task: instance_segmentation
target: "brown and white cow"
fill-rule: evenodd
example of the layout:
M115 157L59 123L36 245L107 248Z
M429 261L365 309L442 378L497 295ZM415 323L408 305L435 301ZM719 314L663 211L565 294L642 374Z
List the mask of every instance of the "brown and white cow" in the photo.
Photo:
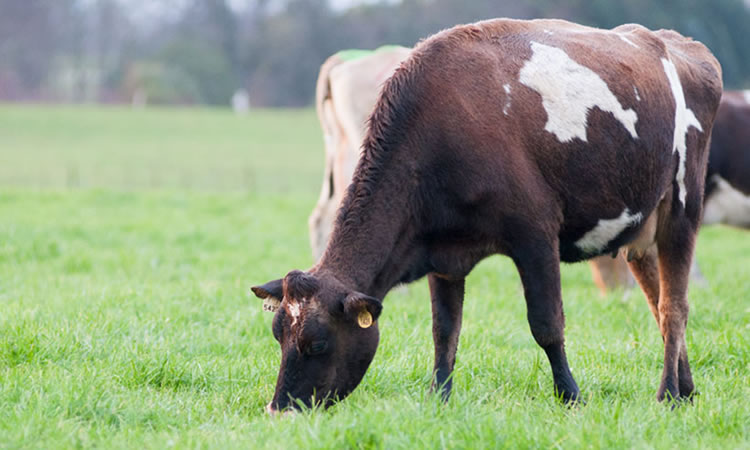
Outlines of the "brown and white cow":
M325 152L325 167L322 187L318 201L308 220L311 245L314 259L318 260L322 254L331 232L337 209L352 178L366 131L366 121L372 111L382 84L390 77L401 62L409 56L410 49L398 46L383 46L374 51L352 50L341 51L328 58L321 67L316 86L316 111L324 134Z
M750 230L750 90L724 92L714 121L705 188L703 225L723 224ZM614 259L607 256L598 257L591 260L590 265L594 280L602 293L618 288L630 288L635 282L623 256ZM697 281L707 283L694 262L690 276Z
M512 257L522 280L532 334L549 358L556 392L568 403L579 399L579 389L569 369L564 347L564 324L559 261L577 261L627 248L637 255L630 265L646 294L664 341L664 367L657 399L688 398L694 390L685 341L688 275L701 214L709 136L722 89L720 65L705 46L671 31L651 31L633 24L605 31L556 20L519 21L502 19L455 27L423 41L384 86L369 123L361 157L337 217L333 234L320 261L306 272L297 271L252 289L269 309L276 309L272 329L282 349L281 366L269 412L297 406L293 398L307 405L330 402L347 396L359 383L374 356L379 340L378 322L384 297L395 284L411 282L427 275L431 291L435 350L434 385L448 397L461 323L465 278L479 260L496 253Z

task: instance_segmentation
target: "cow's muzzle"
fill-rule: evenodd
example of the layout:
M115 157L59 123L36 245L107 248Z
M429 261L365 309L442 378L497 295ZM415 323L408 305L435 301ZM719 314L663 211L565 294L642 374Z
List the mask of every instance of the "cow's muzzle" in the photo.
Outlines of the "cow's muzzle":
M273 407L273 400L266 405L265 410L268 415L275 416L280 416L284 417L293 415L296 411L292 408L288 408L282 411L278 410Z

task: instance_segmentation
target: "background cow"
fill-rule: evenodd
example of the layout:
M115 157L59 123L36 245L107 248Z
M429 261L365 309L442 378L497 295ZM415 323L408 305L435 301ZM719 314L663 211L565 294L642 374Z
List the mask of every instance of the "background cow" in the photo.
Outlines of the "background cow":
M715 119L711 141L704 201L703 225L721 224L750 229L750 90L744 91L728 91L724 93ZM590 266L594 280L602 293L618 288L629 288L635 285L635 281L627 266L624 254L616 258L604 256L590 260ZM690 276L698 282L706 283L695 261Z
M705 208L703 219L704 224L721 224L750 229L750 90L726 92L718 109L712 137L707 174Z
M325 152L325 165L323 181L319 199L308 220L310 239L314 260L318 259L322 254L332 229L336 211L352 178L366 130L366 121L375 104L381 85L410 53L410 49L398 46L383 46L374 51L362 50L343 50L329 57L321 67L316 85L316 111L324 134Z
M577 402L580 392L568 365L564 344L564 321L560 280L560 261L573 262L624 249L633 255L630 265L646 295L664 342L664 365L657 399L689 398L694 390L684 335L688 317L688 276L701 215L710 133L722 91L721 66L706 47L673 31L651 31L632 24L605 31L556 20L491 20L446 30L422 42L385 84L371 118L358 165L336 219L334 231L321 259L307 272L296 271L252 289L275 314L272 329L283 355L270 411L315 404L346 397L360 382L375 354L379 340L378 319L383 307L381 300L395 285L428 276L432 301L435 387L448 396L461 325L465 277L480 260L492 254L507 254L514 262L522 280L532 334L550 362L555 391L564 401Z

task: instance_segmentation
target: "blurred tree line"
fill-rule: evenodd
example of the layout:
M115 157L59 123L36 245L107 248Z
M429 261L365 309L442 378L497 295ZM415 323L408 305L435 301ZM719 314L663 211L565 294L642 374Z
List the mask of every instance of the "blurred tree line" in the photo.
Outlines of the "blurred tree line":
M235 89L247 89L252 106L299 106L311 104L318 68L327 56L342 48L373 48L386 43L413 46L420 39L455 24L496 17L532 18L555 17L606 28L633 21L651 28L671 28L706 43L721 61L727 88L750 87L750 11L746 0L510 0L384 0L379 3L351 1L350 7L333 9L326 0L91 0L0 0L0 101L103 102L125 102L159 104L198 104L227 105Z

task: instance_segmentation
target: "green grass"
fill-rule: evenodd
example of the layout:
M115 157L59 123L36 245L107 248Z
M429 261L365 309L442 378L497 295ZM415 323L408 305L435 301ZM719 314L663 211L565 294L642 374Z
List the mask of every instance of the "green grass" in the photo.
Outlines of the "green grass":
M78 108L1 107L0 112L0 444L0 448L295 448L422 448L750 448L750 241L746 232L717 227L702 232L697 255L711 287L692 289L688 343L695 381L701 393L694 404L671 411L654 400L662 365L662 342L641 292L600 298L584 264L563 267L568 357L588 405L569 409L554 401L548 363L529 333L518 276L508 259L494 256L477 266L467 283L467 296L452 399L444 405L428 394L433 350L427 285L423 281L388 295L380 323L382 339L378 353L362 384L348 399L327 411L313 411L282 419L267 417L262 410L272 395L281 351L270 333L270 317L248 293L249 286L310 265L306 219L317 197L323 149L312 111L257 111L244 118L207 110L129 110ZM76 166L77 177L67 178L65 165ZM244 181L242 171L253 174L253 183Z
M313 110L256 111L246 116L236 116L227 110L186 109L180 110L134 110L118 108L68 107L49 108L0 106L0 185L58 188L62 187L83 188L101 187L109 189L196 189L288 192L318 189L322 178L322 138Z

